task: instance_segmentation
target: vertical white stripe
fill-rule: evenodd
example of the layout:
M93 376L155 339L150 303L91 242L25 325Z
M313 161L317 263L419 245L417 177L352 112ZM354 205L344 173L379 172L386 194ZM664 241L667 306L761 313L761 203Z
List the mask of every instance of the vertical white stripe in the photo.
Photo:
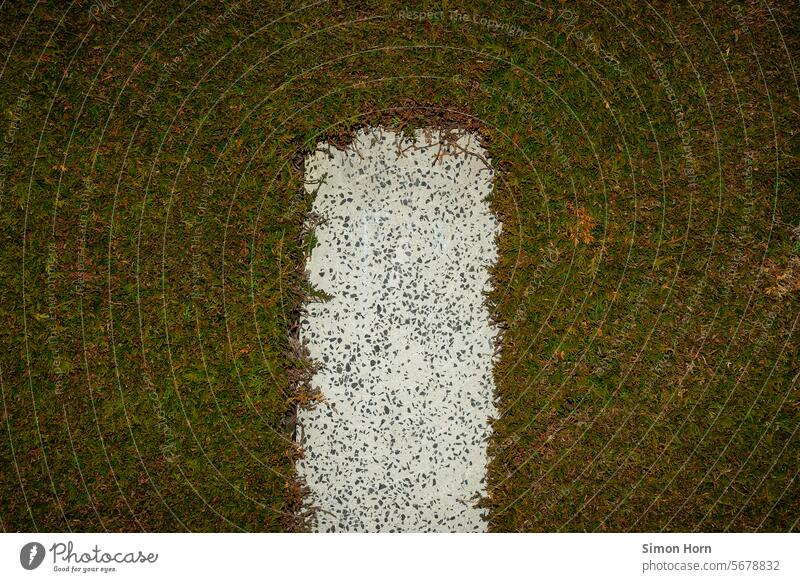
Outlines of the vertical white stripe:
M307 265L311 283L333 297L325 303L309 303L301 325L301 339L307 342L312 357L324 365L312 380L326 398L321 406L298 413L298 434L306 455L296 466L311 490L307 503L316 507L315 529L320 531L485 531L485 523L474 502L485 493L486 445L490 434L489 417L495 415L492 368L495 335L483 297L489 286L488 266L496 260L495 236L500 228L488 206L493 175L475 135L461 132L453 144L436 130L418 130L412 142L389 130L361 130L352 145L343 151L323 146L306 160L306 188L316 194L313 210L325 220L315 231L317 242Z

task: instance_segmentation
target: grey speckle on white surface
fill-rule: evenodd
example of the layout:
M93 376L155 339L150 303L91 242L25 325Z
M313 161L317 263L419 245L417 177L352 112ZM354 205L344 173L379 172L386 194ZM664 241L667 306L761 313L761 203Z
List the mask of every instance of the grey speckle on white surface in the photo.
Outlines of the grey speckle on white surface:
M454 142L435 130L418 130L413 141L379 127L359 131L353 143L344 150L322 147L306 158L306 190L316 193L313 209L324 221L315 230L317 242L307 264L311 284L333 297L328 301L307 303L299 334L321 367L312 380L326 399L314 409L298 412L298 438L305 452L296 469L311 490L305 504L316 509L313 526L316 531L455 531L485 531L484 511L474 505L485 492L486 447L491 431L488 419L496 414L492 369L496 330L491 324L483 296L490 287L488 268L497 259L495 238L501 228L487 204L494 176L476 136L462 131Z

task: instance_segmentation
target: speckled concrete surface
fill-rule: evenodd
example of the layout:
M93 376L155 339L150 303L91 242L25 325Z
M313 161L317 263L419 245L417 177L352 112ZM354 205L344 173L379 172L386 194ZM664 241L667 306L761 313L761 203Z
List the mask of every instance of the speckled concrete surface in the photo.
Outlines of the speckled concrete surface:
M483 293L490 288L487 267L496 260L495 236L500 228L487 203L493 176L485 155L474 134L461 133L454 145L436 131L417 130L414 142L387 130L361 130L352 145L343 151L322 146L306 159L306 189L316 193L314 210L325 222L316 228L317 243L307 264L311 283L333 297L325 303L309 303L301 324L301 339L307 341L311 356L323 365L312 380L326 398L324 404L298 414L298 437L306 453L296 466L311 491L306 503L316 507L315 531L485 531L483 513L474 503L485 492L486 444L491 431L488 420L495 415L492 369L496 331L489 321Z

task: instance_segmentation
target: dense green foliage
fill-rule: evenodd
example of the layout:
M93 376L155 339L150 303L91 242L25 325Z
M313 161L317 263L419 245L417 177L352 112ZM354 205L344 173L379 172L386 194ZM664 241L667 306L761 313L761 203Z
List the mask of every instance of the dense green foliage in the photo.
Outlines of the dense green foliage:
M458 121L480 128L499 173L493 205L505 224L491 305L505 330L497 370L499 407L489 479L490 528L496 531L612 530L791 530L798 520L800 245L791 230L800 223L798 164L797 5L717 2L580 4L508 2L428 3L403 9L390 2L144 2L97 0L93 3L5 2L0 9L2 140L0 207L0 383L2 390L0 521L3 530L283 530L297 528L291 417L304 362L289 337L307 290L301 264L311 242L301 229L310 205L297 159L323 137L344 139L358 124L377 123L408 127Z

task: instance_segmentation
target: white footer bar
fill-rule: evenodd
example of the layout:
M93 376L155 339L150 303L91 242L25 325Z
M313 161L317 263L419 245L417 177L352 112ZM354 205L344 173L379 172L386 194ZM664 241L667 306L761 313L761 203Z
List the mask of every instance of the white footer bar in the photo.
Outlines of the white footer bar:
M477 580L488 581L581 579L586 580L800 580L800 534L335 534L30 534L0 534L0 580L192 580L192 576L291 581L336 579L380 581L387 580Z

